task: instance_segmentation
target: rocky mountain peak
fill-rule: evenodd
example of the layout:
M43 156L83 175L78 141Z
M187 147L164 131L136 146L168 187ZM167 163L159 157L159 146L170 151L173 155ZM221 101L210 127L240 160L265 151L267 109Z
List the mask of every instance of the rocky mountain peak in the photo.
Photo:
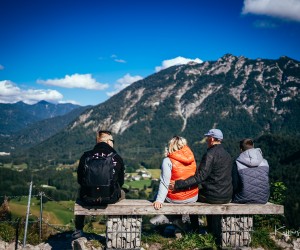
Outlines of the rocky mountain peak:
M275 60L263 59L255 60L228 54L216 61L209 61L198 64L191 64L175 66L168 68L132 84L105 102L86 110L60 135L56 135L54 139L47 142L53 144L63 152L64 145L61 144L66 140L59 140L60 136L65 137L67 132L72 149L81 152L84 146L94 141L95 131L102 129L107 129L112 131L122 147L128 147L124 152L130 157L137 157L130 148L142 147L161 148L175 133L185 136L191 144L198 143L200 134L204 134L208 128L219 127L228 138L254 137L266 133L290 133L290 131L297 131L300 126L298 118L300 114L299 85L300 81L299 62L292 59L281 59ZM80 145L76 144L80 137Z
M118 108L113 101L114 97L107 102L103 104L98 105L95 109L84 114L72 125L72 129L80 125L95 131L99 128L106 127L117 134L121 134L131 127L140 122L151 121L155 115L157 111L162 109L167 103L169 108L165 112L181 121L181 133L185 130L189 118L199 115L207 109L204 104L207 99L210 99L219 94L225 95L229 98L234 98L236 105L236 110L244 110L252 118L260 113L262 109L262 102L269 107L269 111L272 110L272 115L279 115L278 119L284 113L289 112L281 104L295 98L299 101L299 87L300 77L283 70L299 67L299 62L289 59L283 67L279 66L278 61L274 60L250 60L242 56L238 57L230 54L227 54L215 62L205 62L201 64L192 64L176 66L162 73L153 75L139 82L133 84L118 94ZM100 120L96 121L92 113L96 113L105 108L111 111L110 104L117 110L117 113L111 112ZM234 110L228 111L225 105L222 112L223 116L228 116Z

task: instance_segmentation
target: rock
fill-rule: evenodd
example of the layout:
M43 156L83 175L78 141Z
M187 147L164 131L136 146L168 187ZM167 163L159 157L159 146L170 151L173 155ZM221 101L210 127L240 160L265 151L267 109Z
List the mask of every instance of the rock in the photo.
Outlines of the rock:
M42 250L50 250L53 248L47 243L42 243L38 245L39 249Z
M86 246L84 245L87 243L87 239L84 237L80 237L82 238L79 238L73 241L72 244L73 250L87 250Z
M296 250L300 250L300 238L295 239L297 240L293 240L292 245L293 245L293 249Z
M15 244L13 241L12 243L8 244L10 243L5 243L5 248L0 248L0 249L11 250L15 250ZM22 249L21 245L20 248Z
M162 245L159 243L154 243L153 245L152 243L148 249L151 250L158 250L162 249Z

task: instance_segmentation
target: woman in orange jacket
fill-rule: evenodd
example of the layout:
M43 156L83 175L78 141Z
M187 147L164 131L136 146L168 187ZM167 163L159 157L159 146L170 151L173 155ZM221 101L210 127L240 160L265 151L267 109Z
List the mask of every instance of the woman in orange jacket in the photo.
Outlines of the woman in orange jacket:
M160 184L156 200L153 204L154 208L158 210L162 207L165 200L171 203L193 203L197 201L198 197L198 187L191 188L187 190L182 190L178 191L168 189L170 181L171 180L175 181L179 179L185 179L189 177L194 175L196 171L196 164L193 152L191 150L187 145L187 142L185 138L177 136L174 136L169 142L165 154L166 158L164 158L161 168Z

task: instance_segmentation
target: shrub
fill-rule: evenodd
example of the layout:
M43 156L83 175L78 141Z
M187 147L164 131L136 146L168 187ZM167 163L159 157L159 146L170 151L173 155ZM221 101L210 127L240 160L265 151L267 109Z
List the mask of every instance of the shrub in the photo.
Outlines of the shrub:
M0 223L0 237L3 241L8 242L12 242L14 240L15 236L15 230L12 226L7 223Z

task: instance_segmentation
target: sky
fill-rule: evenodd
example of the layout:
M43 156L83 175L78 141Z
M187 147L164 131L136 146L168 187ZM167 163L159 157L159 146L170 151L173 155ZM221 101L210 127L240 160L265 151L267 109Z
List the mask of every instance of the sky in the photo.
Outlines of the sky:
M170 1L158 0L14 0L0 0L0 103L14 103L20 101L30 104L43 100L55 103L64 103L68 102L84 106L100 104L132 83L168 67L193 61L200 63L207 61L214 61L228 53L253 59L277 59L281 56L287 56L300 62L300 0L174 0Z

